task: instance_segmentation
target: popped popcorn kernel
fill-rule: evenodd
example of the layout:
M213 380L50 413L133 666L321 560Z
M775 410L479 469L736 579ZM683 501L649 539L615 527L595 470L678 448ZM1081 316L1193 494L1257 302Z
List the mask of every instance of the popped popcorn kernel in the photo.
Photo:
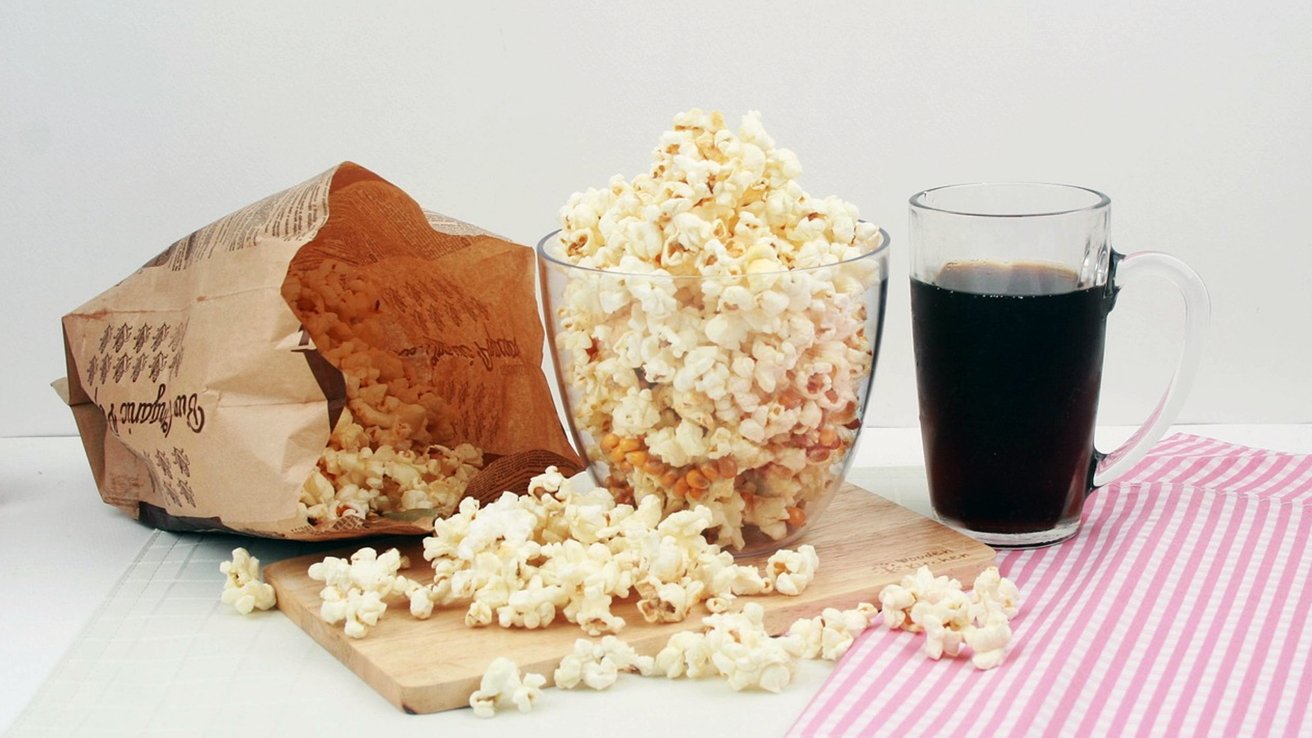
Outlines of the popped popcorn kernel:
M1005 650L1012 638L1012 633L1006 616L1000 611L993 611L982 624L967 630L964 634L965 643L973 650L972 662L975 667L982 670L990 669L1000 665L1005 655Z
M935 577L928 568L922 566L915 573L903 577L899 583L887 585L878 596L883 607L882 619L889 628L924 633L923 652L936 661L944 656L955 657L963 652L963 647L970 647L973 666L981 670L994 668L1001 664L1013 635L1008 620L1020 610L1020 593L1014 583L1002 577L996 567L989 567L977 577L969 595L962 590L959 581L945 577Z
M655 672L655 661L653 657L640 655L629 645L613 636L606 636L598 642L577 638L572 652L563 658L553 676L556 687L572 689L582 684L594 690L607 689L615 683L620 672L635 672L645 676Z
M740 612L715 614L703 618L704 632L684 631L673 634L655 657L651 673L669 678L700 678L720 675L735 691L758 689L777 693L786 688L795 674L798 659L804 652L803 637L795 633L773 638L764 627L764 611L758 603L747 603Z
M836 661L851 647L857 637L875 622L879 611L870 603L862 603L854 608L846 610L827 608L818 616L796 620L789 628L788 635L797 638L802 658Z
M655 673L671 678L687 677L695 679L719 674L712 661L712 653L704 633L689 631L683 631L673 634L655 658Z
M1020 594L1015 584L1001 576L997 567L989 567L976 578L972 588L972 600L975 606L972 612L974 618L981 621L987 618L988 610L998 609L1008 618L1015 616L1019 610Z
M529 712L541 695L546 679L544 675L533 673L522 674L516 663L504 657L498 657L490 663L480 682L480 687L470 695L469 703L478 717L485 718L494 717L498 708L514 706L521 712Z
M766 580L772 584L773 590L782 594L792 596L800 595L815 577L819 566L819 558L813 546L804 544L795 551L785 549L773 553L766 564Z
M702 620L709 628L705 635L705 648L710 652L712 664L735 691L756 688L778 693L789 684L795 674L800 648L796 640L788 637L773 638L764 627L764 611L758 603L747 603L740 613L725 613L708 616Z
M355 552L349 560L331 556L311 565L308 570L308 577L326 584L319 594L321 599L320 618L329 624L344 623L344 631L349 638L364 638L387 610L386 597L403 593L411 598L411 610L415 612L414 595L417 585L398 573L404 560L397 549L391 549L379 555L374 548L364 547Z
M232 551L232 560L220 563L219 571L227 576L220 601L231 606L241 614L248 615L256 609L267 610L276 605L276 597L273 587L263 581L260 572L258 559L250 555L244 547L238 547Z

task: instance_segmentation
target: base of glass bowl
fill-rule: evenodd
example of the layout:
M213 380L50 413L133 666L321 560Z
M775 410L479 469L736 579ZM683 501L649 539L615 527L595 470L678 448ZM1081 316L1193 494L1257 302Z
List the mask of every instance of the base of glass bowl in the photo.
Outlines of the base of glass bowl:
M749 540L742 550L726 549L738 560L749 559L759 557L764 558L778 550L790 547L804 538L808 531L809 525L790 532L778 540L761 537L761 540Z
M836 495L841 493L846 482L846 475L842 474L831 489L813 500L807 508L808 521L805 525L791 530L779 539L771 539L757 531L751 531L751 535L745 535L745 546L740 550L727 549L739 560L760 557L764 558L778 550L786 548L793 548L797 544L801 544L831 503Z
M774 539L755 528L747 529L744 534L745 545L739 550L729 546L721 545L722 550L729 552L737 560L760 558L764 559L778 550L791 547L802 542L804 538L846 483L846 463L838 476L838 482L832 482L829 490L812 499L806 507L807 522L799 527L791 527L783 537ZM605 483L599 480L602 474L595 464L590 464L570 479L570 484L586 484L593 487L606 487Z

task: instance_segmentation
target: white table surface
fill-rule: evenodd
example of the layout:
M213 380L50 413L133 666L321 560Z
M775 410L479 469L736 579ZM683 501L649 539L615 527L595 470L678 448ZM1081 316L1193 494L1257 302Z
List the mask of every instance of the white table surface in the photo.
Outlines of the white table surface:
M78 440L74 438L0 438L0 556L8 569L6 602L0 612L0 730L12 725L149 540L154 532L100 502ZM746 735L781 735L824 681L830 667L822 662L805 662L794 684L782 695L734 693L719 682L626 678L607 693L548 691L538 709L527 716L509 712L489 721L476 719L468 709L426 716L407 716L396 710L356 679L359 701L334 714L306 714L298 725L308 732L318 726L321 734L345 733L349 726L410 728L441 735L499 734L580 735L580 726L592 726L594 732L622 732L625 736L661 735L716 726ZM868 429L864 432L850 479L910 508L927 512L919 437L916 429ZM1180 426L1171 430L1200 434L1242 444L1299 453L1312 453L1312 424ZM309 637L292 627L278 627L260 644L262 649L302 655ZM353 675L328 658L322 667L350 693ZM1100 428L1098 445L1105 448L1127 436L1132 428ZM226 734L222 721L179 727L177 733ZM288 707L303 701L297 690L309 685L281 684ZM221 592L222 576L214 571L214 598Z

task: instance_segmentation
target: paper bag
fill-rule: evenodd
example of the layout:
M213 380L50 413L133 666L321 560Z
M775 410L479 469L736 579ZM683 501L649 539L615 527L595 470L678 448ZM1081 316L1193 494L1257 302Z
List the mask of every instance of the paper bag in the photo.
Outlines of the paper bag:
M438 510L412 509L308 523L300 492L319 462L349 400L344 372L325 358L283 294L290 275L330 263L335 270L349 269L371 296L372 347L404 363L410 385L427 382L423 392L450 412L444 432L482 452L481 467L463 493L486 499L505 489L523 491L530 476L553 464L572 474L582 466L563 433L542 368L543 333L534 298L534 252L467 224L424 210L395 186L357 165L347 163L224 218L175 243L127 278L63 318L68 378L58 388L72 408L102 500L152 525L173 530L224 530L271 537L310 540L428 531Z

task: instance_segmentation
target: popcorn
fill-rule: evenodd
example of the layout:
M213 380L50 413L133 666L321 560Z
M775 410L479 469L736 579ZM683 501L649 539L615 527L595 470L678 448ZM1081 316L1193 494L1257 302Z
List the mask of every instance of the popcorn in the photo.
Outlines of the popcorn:
M976 578L972 590L973 601L972 618L981 622L986 620L990 611L999 609L1008 619L1018 613L1020 596L1018 588L1011 581L1001 577L997 567L989 567Z
M534 575L522 588L512 592L507 599L507 604L497 609L498 624L502 627L520 627L528 629L543 628L552 623L564 597L564 589L558 585L544 585L541 575Z
M718 675L718 671L713 662L713 654L704 633L689 631L683 631L673 634L659 653L654 657L654 672L670 678L678 678L682 677L695 678Z
M364 547L354 553L349 560L331 556L310 566L308 572L310 578L326 584L319 594L322 600L320 618L331 625L343 621L346 635L352 638L363 638L376 625L387 609L385 598L394 594L406 594L411 597L411 611L416 611L414 596L415 584L397 573L407 562L395 548L380 555L372 548ZM431 615L431 603L427 611Z
M566 619L578 624L581 629L590 636L596 636L606 633L613 633L622 630L625 625L624 619L611 613L609 609L613 596L585 589L582 596L570 602L564 610Z
M481 680L479 689L470 694L469 703L478 717L485 718L494 717L498 707L506 707L513 705L521 712L529 712L541 695L546 679L544 675L533 673L521 674L518 666L513 661L499 656L490 663Z
M819 558L813 546L803 545L795 551L785 549L773 553L766 564L766 579L773 586L773 590L782 594L793 596L800 595L814 578L819 566Z
M711 661L735 691L751 688L759 688L778 693L789 684L795 673L800 647L795 639L771 637L763 626L764 611L758 603L747 603L741 613L726 613L708 616L702 621L711 627L706 634L706 647L711 653Z
M301 512L314 524L329 524L343 517L354 517L363 520L374 514L425 508L444 516L454 508L468 483L482 467L481 452L468 443L453 448L437 445L428 446L422 453L385 444L371 446L368 433L348 409L343 411L315 470L302 487L300 500Z
M231 561L221 562L219 571L227 576L221 598L222 603L232 605L240 614L249 615L254 609L267 610L276 605L276 597L272 586L262 580L259 570L259 560L251 556L245 548L240 547L233 550Z
M572 652L563 658L553 676L556 687L573 690L581 683L595 690L605 689L613 685L621 671L635 671L645 676L655 672L655 660L649 656L641 656L629 645L613 636L606 636L598 643L585 639L577 639Z
M944 654L954 657L958 655L964 639L964 634L969 626L969 621L966 608L959 605L954 601L936 603L919 602L913 607L912 618L923 630L925 636L924 651L929 658L937 660ZM968 601L962 593L951 599L959 601L961 605L968 605Z
M800 641L802 658L814 659L837 660L848 650L858 636L878 618L878 610L871 603L862 603L847 611L828 607L818 617L799 619L790 626L788 635L796 637Z
M322 356L344 374L347 401L314 471L302 486L298 509L310 524L327 527L347 517L363 521L372 516L394 511L431 510L436 517L448 514L456 505L471 478L483 467L482 452L468 443L455 444L448 403L432 389L426 369L377 347L386 331L378 307L382 289L342 263L327 260L310 269L294 269L284 282L283 293Z
M328 586L345 591L352 588L377 591L384 595L398 588L398 580L404 580L396 575L402 565L403 558L397 549L391 549L379 556L374 548L365 547L358 550L347 560L335 557L326 557L323 561L310 565L309 576L313 579L324 582Z
M725 677L730 686L737 691L752 688L758 688L777 693L789 684L796 671L796 662L803 649L801 639L793 635L777 638L771 637L764 627L764 611L758 603L748 603L740 613L721 613L702 618L707 632L682 631L673 635L654 658L652 673L672 678L698 678L717 675Z
M849 610L827 609L819 616L795 621L785 636L771 637L764 625L764 609L757 603L747 603L740 612L716 614L703 618L704 631L681 631L672 635L655 657L641 657L629 646L613 636L607 636L598 643L584 639L577 640L572 652L564 658L554 675L557 686L571 689L583 684L594 689L605 689L612 685L620 671L637 671L645 676L663 676L669 678L723 676L734 690L757 688L778 693L792 681L799 658L836 660L841 657L860 633L877 619L879 610L872 604L862 603Z
M1005 649L1013 636L1006 616L999 611L989 613L986 621L981 626L968 629L964 634L965 643L973 650L972 662L975 667L982 670L990 669L1000 665L1005 655Z
M800 657L808 659L816 659L821 658L823 649L824 623L822 616L798 619L791 624L787 632L788 636L793 637L798 644Z
M904 576L898 585L887 585L880 593L883 616L886 625L891 628L900 627L913 632L920 632L924 628L914 615L916 604L921 604L922 612L927 612L924 606L942 603L961 594L961 584L957 580L944 576L935 576L927 566L920 566L914 574Z
M889 584L881 590L879 598L882 609L881 613L885 625L891 629L897 629L905 627L909 630L913 630L914 626L908 626L910 610L916 601L915 593L900 584Z
M413 582L406 593L410 603L409 608L412 616L418 619L426 619L431 617L437 599L435 589L431 586L426 586Z
M639 596L638 607L644 618L650 622L680 622L686 619L693 605L698 602L705 586L701 581L689 580L674 582L662 582L653 576L636 583Z
M616 176L606 188L575 193L562 209L560 238L549 246L553 258L595 271L571 274L555 314L561 366L576 426L597 440L588 455L610 467L606 485L619 502L630 503L654 495L665 513L702 506L711 509L715 542L742 550L749 542L780 541L807 524L808 508L835 487L859 426L859 413L873 361L873 338L867 331L866 290L884 278L877 260L857 258L879 248L882 236L875 226L860 221L854 206L835 198L811 198L794 181L801 171L795 156L766 135L756 112L745 115L736 136L719 113L694 110L678 115L653 153L652 169L629 180Z
M887 585L880 593L883 620L888 627L924 633L926 638L923 649L928 657L936 660L945 655L955 658L966 645L972 650L972 662L978 669L989 669L1000 665L1012 636L1008 621L1019 609L1019 592L1013 582L1001 577L996 567L990 567L978 576L969 595L962 591L959 581L945 577L935 577L928 568L922 566L913 574L904 576L898 584Z
M323 600L320 612L321 619L330 624L344 621L344 632L349 637L359 639L367 635L369 628L376 625L388 607L379 592L354 589L344 591L329 587L320 592Z
M732 555L706 540L705 532L716 524L712 509L702 506L676 511L663 518L661 499L650 495L635 504L619 504L605 488L574 489L554 466L530 481L528 496L508 493L485 505L473 497L462 500L455 514L434 524L434 535L423 542L425 559L433 564L433 580L427 584L408 583L404 589L413 615L427 618L435 605L467 604L467 625L544 628L560 616L594 636L622 631L626 621L610 610L615 601L637 594L637 608L647 622L679 622L689 617L700 602L714 611L725 612L737 596L772 592L778 579L798 593L813 576L819 560L812 547L779 552L779 571L772 579L753 567L736 564Z
M724 613L702 618L709 631L675 633L654 658L649 672L671 678L724 675L735 689L757 687L778 692L790 682L797 658L836 660L842 657L862 632L882 617L879 609L871 603L861 603L850 609L825 608L821 615L792 622L785 636L771 638L763 626L763 611L758 603L748 603L740 613ZM891 604L884 614L906 618L907 627L926 634L925 654L932 659L961 654L963 646L971 648L972 663L981 670L1000 665L1011 638L1007 611L990 603L1006 602L1013 615L1020 600L1015 586L990 568L978 577L975 591L966 596L955 579L934 576L926 566L885 588L880 598ZM556 676L575 686L584 678L579 653L588 653L589 641L579 640L574 655L566 658ZM970 613L978 611L981 602L987 603L985 620L972 620ZM608 685L614 681L605 670L595 672L593 678Z

